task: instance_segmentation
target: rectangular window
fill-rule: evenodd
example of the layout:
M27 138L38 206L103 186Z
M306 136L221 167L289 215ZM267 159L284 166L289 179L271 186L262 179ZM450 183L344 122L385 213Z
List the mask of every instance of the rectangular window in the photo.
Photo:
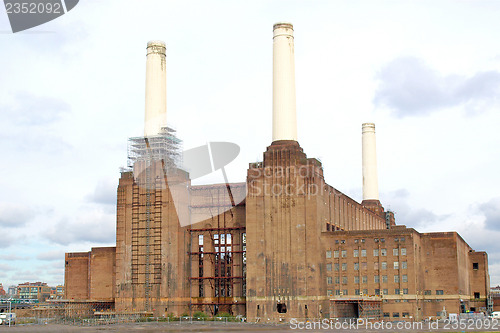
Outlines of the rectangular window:
M399 312L393 312L393 318L399 318Z
M333 264L329 263L327 264L326 265L326 270L328 271L332 271L332 265Z
M338 258L339 256L339 250L334 250L334 258Z
M202 246L203 246L203 235L199 235L199 245Z
M388 269L387 268L387 261L386 263L385 261L381 263L381 266L382 270Z
M399 283L399 279L400 281L399 276L400 275L395 275L394 277L394 281L395 283Z
M388 295L388 289L383 289L383 293L384 295Z
M354 270L357 270L355 271L359 270L359 263L354 263Z
M403 269L407 269L407 263L408 262L404 261L402 262L401 263L401 268Z
M408 275L404 274L403 276L402 274L402 282L408 282Z
M347 284L348 282L348 277L347 276L343 276L342 279L342 284Z
M362 283L367 283L367 276L362 276Z
M473 270L478 270L479 266L479 264L477 263L473 263Z
M402 256L406 255L406 248L401 248L400 251ZM405 238L402 238L402 242L404 239Z
M378 257L379 255L379 250L378 249L374 249L373 251L373 255L374 257Z
M327 290L327 296L333 296L332 290Z
M360 241L357 239L355 239L354 242L356 244Z
M364 270L367 270L367 262L362 262L361 264L361 268Z
M339 271L339 263L335 263L334 265L334 269L335 271Z
M327 250L326 253L326 258L328 259L332 257L332 253L331 250Z
M398 288L396 288L394 292L395 295L399 295L400 293L400 289Z
M394 269L399 269L399 262L395 261L397 262L393 262Z
M363 295L368 295L368 289L363 289Z
M393 256L398 256L399 255L399 251L398 248L394 248L393 251Z
M436 295L443 295L444 294L443 290L436 290Z
M387 256L387 249L380 249L381 256Z
M346 289L343 290L343 295L348 295L348 290Z
M359 257L359 251L360 250L356 249L354 250L353 251L353 256L355 257Z
M388 282L388 278L387 275L382 275L382 281L383 283L387 283Z
M474 292L474 297L475 299L479 299L480 297L480 293L478 292Z
M390 313L388 312L384 312L383 315L384 318L389 318L390 317Z
M408 288L403 288L403 294L408 294Z
M327 284L332 284L332 277L327 277Z
M380 295L380 289L375 289L375 295Z
M366 249L362 249L361 252L361 257L366 257L367 255Z
M339 296L340 294L340 290L335 290L335 295Z
M431 290L424 290L424 295L431 295Z
M380 276L376 275L374 277L374 283L379 283L379 277Z
M339 276L335 276L335 284L339 284L340 282L340 277Z
M355 284L359 284L359 276L354 276L354 282Z
M343 258L347 257L347 250L343 250L342 249L341 254Z
M360 295L360 289L355 289L355 295Z
M409 318L410 314L409 316L409 312L402 312L402 317L405 318Z
M378 262L374 262L374 270L378 270L379 268L379 263Z
M342 271L346 271L347 269L347 263L342 263Z

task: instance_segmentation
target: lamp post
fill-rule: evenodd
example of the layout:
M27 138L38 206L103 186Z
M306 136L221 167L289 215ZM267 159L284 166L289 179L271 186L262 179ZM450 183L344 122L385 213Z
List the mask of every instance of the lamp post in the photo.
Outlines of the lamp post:
M9 301L9 327L11 327L11 320L12 316L11 312L12 306L11 307L12 301Z

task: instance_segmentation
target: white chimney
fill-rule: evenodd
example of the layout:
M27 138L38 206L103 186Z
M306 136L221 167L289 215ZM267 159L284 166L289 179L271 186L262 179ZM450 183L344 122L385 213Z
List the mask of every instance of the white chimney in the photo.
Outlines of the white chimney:
M150 41L147 45L146 76L145 110L145 119L144 136L151 136L159 134L162 127L166 127L166 46L164 42L160 41Z
M273 125L273 141L284 140L292 140L297 141L296 103L295 88L294 40L293 33L293 25L289 23L276 23L273 28Z
M375 127L375 123L364 123L362 126L362 161L363 183L363 200L379 200L377 168L376 150Z

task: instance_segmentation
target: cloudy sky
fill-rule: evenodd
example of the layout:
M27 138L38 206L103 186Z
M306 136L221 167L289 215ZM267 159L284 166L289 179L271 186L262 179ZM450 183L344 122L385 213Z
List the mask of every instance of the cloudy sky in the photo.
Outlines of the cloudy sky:
M424 232L456 230L475 249L489 252L491 285L500 285L500 179L499 175L500 115L500 44L498 40L500 9L499 1L266 1L171 1L81 0L76 8L56 20L24 32L12 34L6 12L0 7L0 228L0 283L7 285L40 280L54 285L63 283L64 251L87 251L94 246L113 246L115 241L115 200L120 167L126 165L127 137L142 135L144 105L145 51L147 40L160 39L167 43L168 123L177 129L186 150L212 141L231 141L241 146L240 156L226 168L231 182L244 181L248 163L262 160L262 153L271 142L272 80L272 25L280 20L294 23L295 32L297 99L299 142L309 156L322 159L327 182L355 199L361 201L361 122L376 122L380 195L383 206L396 212L397 222ZM215 173L196 182L220 182L223 176Z

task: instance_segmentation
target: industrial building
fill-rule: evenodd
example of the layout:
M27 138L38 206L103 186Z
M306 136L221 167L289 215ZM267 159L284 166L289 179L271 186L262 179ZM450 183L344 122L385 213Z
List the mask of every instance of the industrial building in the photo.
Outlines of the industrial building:
M456 232L421 233L396 222L393 213L385 210L379 200L374 123L362 123L363 200L360 204L325 182L322 163L317 159L308 157L299 144L296 119L294 46L293 25L280 22L273 27L273 139L264 153L262 162L249 163L246 182L191 186L193 172L184 167L186 160L181 151L181 141L167 124L166 99L166 48L163 42L154 41L147 44L145 136L130 138L128 155L130 168L122 171L117 191L116 247L92 248L90 252L65 254L65 296L68 306L106 309L118 314L150 314L156 316L191 314L200 310L212 315L222 312L245 316L248 321L276 321L294 318L324 318L357 317L380 319L421 319L468 311L487 311L489 280L487 253L474 251Z

